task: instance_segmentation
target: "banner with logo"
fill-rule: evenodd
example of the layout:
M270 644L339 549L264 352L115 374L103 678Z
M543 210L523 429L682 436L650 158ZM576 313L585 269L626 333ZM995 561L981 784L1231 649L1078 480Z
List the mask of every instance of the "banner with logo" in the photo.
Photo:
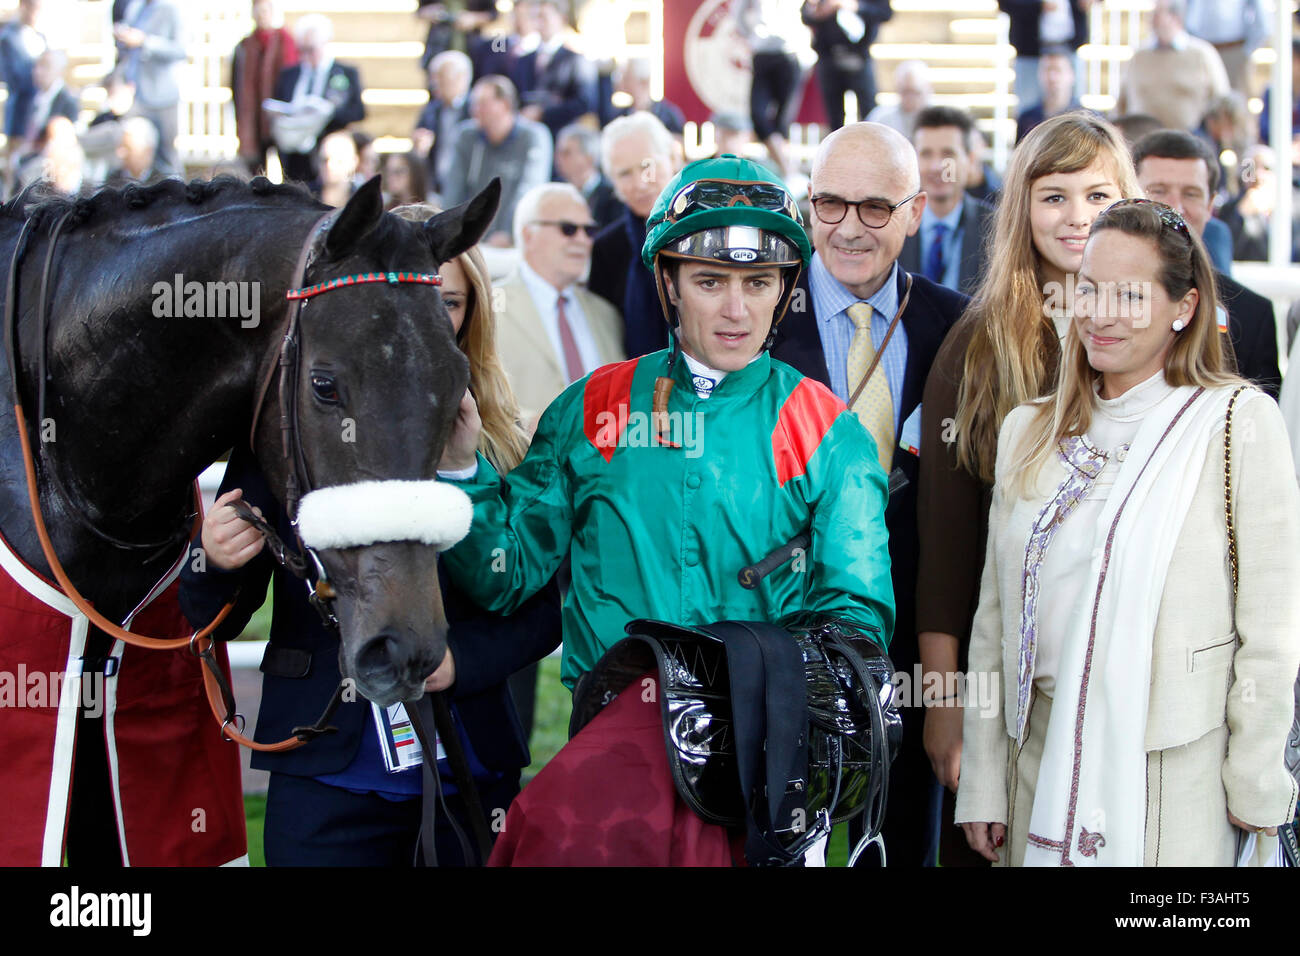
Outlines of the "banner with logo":
M749 94L752 81L749 54L736 14L740 4L732 0L667 0L663 5L664 24L665 98L679 106L691 122L705 122L712 113L729 112L749 116ZM804 86L802 103L795 120L801 123L825 123L825 116L816 87L816 78L810 73Z

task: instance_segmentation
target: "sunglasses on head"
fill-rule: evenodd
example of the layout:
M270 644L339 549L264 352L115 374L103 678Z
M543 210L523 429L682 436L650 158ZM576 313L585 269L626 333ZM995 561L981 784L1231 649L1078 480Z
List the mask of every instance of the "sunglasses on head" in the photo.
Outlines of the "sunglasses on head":
M538 220L532 224L538 225L553 226L559 229L565 237L574 237L580 229L590 238L594 238L601 227L597 224L581 224L568 221Z
M673 197L668 206L665 218L670 222L675 222L693 212L737 206L746 206L781 213L801 223L801 217L793 197L782 187L775 184L756 182L735 182L719 180L701 180L685 184Z
M1191 242L1191 232L1186 222L1178 212L1166 204L1153 200L1142 198L1129 198L1117 201L1106 208L1101 215L1105 216L1114 210L1125 207L1134 206L1145 206L1150 207L1158 214L1161 224L1181 233Z

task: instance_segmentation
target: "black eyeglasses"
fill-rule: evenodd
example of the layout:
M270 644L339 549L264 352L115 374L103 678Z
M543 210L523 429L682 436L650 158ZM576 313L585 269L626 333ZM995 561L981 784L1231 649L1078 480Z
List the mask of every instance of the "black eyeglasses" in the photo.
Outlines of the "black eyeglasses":
M573 237L580 230L584 231L589 238L594 238L600 229L599 224L581 224L568 221L536 220L531 224L553 226L559 229L565 237Z
M1129 198L1119 200L1107 207L1098 218L1104 217L1117 209L1130 206L1149 206L1156 212L1162 225L1181 233L1191 242L1191 231L1183 217L1174 209L1167 204L1154 200L1143 198Z
M788 191L776 184L759 182L742 182L719 180L699 180L685 185L672 197L664 217L672 223L696 211L726 208L741 205L781 213L803 224L795 201Z
M858 201L850 201L834 196L813 196L811 203L818 218L825 224L833 225L842 222L850 207L856 207L858 218L864 226L875 229L882 228L888 224L894 212L921 194L920 189L896 204L891 204L879 199L869 199Z

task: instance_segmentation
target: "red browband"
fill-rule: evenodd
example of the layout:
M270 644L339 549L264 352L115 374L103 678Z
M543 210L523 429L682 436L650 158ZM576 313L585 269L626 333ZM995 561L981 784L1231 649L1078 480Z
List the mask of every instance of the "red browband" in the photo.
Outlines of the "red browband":
M331 290L352 285L370 283L386 283L390 284L409 283L438 286L442 283L439 275L409 272L372 272L332 279L312 286L298 289L291 289L286 292L286 298L290 300L304 300Z

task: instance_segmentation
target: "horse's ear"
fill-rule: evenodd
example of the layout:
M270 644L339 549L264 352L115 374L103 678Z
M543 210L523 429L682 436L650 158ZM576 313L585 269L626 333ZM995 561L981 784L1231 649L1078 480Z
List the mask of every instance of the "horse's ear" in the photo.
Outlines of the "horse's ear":
M350 198L330 227L325 240L325 258L336 260L345 256L354 250L359 242L379 224L384 212L380 176L376 175L359 188Z
M449 261L477 244L491 223L496 213L501 193L500 178L493 178L489 184L476 196L467 202L437 215L425 222L423 227L435 259L439 263Z

